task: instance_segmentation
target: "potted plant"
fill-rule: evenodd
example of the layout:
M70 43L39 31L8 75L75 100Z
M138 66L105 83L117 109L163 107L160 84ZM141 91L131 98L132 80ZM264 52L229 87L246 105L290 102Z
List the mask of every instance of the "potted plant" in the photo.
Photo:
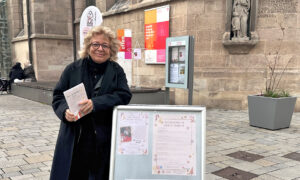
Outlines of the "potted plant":
M248 95L248 108L250 125L267 129L275 130L277 129L288 128L290 125L297 97L291 97L289 93L285 90L279 88L280 83L283 76L287 68L293 57L289 58L287 62L283 68L279 69L278 64L279 59L280 61L280 51L282 43L284 36L284 29L280 24L281 30L283 35L278 48L274 55L269 54L265 56L267 67L267 74L265 91L259 95Z

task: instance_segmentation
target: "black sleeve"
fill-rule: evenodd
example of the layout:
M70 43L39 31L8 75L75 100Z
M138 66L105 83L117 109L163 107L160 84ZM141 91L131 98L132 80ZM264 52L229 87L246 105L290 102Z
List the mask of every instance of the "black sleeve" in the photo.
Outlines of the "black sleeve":
M70 75L70 66L67 66L63 72L60 78L60 79L56 85L56 86L53 91L53 94L52 107L54 111L60 120L67 122L64 115L66 110L67 108L68 110L68 106L63 93L65 90L69 89Z
M132 95L128 86L126 76L123 69L120 67L118 67L117 70L116 80L117 86L108 93L92 98L94 109L96 112L102 110L112 109L114 106L119 105L126 105L130 102Z

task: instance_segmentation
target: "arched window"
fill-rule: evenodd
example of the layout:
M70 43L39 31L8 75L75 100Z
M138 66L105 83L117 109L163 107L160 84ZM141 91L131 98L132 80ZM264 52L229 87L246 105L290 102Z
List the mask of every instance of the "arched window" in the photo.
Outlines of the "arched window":
M24 16L23 12L24 14L23 7L23 0L18 0L19 2L18 1L19 6L19 10L20 20L20 29L24 29Z
M24 36L24 9L23 11L24 7L24 3L23 1L25 0L17 0L18 7L17 5L17 7L18 17L14 18L14 21L18 21L20 22L16 23L16 28L15 26L16 32L13 32L18 34L16 34L17 38L19 36Z
M91 6L96 6L96 4L95 0L86 0L86 7Z

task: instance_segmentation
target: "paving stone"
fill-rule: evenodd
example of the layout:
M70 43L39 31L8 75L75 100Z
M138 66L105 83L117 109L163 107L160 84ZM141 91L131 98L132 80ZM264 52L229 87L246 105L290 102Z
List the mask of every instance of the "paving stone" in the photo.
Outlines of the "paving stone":
M9 178L7 177L12 178L16 176L21 176L22 174L18 171L16 172L12 172L6 173L2 175L4 179L5 178Z
M257 160L263 158L263 156L255 154L250 153L243 151L236 151L238 152L231 153L226 156L228 156L238 159L250 162L256 161Z
M268 174L272 176L274 176L278 178L285 179L292 179L290 180L297 178L299 178L300 176L300 165L297 166L291 167L290 167L273 171L269 173Z
M12 177L11 176L11 180L28 180L33 178L34 177L30 174L27 174L25 175L18 176Z
M254 163L244 161L244 162L233 164L232 167L245 171L252 171L256 169L259 169L263 166L258 165Z
M225 179L221 177L213 174L205 174L204 178L205 176L205 180L221 180Z
M266 174L264 174L258 177L256 177L250 180L283 180L279 178L276 178L276 177Z
M10 142L5 142L5 144L1 145L0 144L0 148L5 149L11 147L19 147L22 145L20 143L16 142L8 143ZM8 134L3 133L2 136L6 136ZM0 135L1 137L1 132Z
M288 166L293 166L300 165L300 161L290 161L283 163L286 164Z
M35 163L33 164L28 164L20 166L19 166L22 170L33 169L45 166L45 164L43 163Z
M253 178L259 176L257 175L252 173L246 172L235 168L229 167L227 167L225 168L211 173L221 177L231 180L236 180L240 179L245 180L249 180Z
M213 164L207 164L205 168L205 171L206 173L210 173L221 169L221 168Z
M3 178L3 176L1 177L0 175L1 179L2 180L12 180L9 178Z
M33 169L22 170L21 173L24 174L30 174L34 173L41 172L41 170L37 168Z
M260 160L256 160L254 163L259 165L262 166L271 166L276 164L277 163L273 162L263 159L258 159Z
M20 171L20 168L17 166L13 167L5 168L1 169L6 173L15 172Z
M24 154L29 153L31 152L26 149L14 149L16 150L6 151L6 153L10 156L21 155Z
M14 160L0 161L0 167L2 168L11 167L18 166L26 164L26 162L22 159L12 159Z
M283 157L297 161L300 161L300 153L294 152L287 154L283 156Z
M47 161L52 160L52 157L48 155L41 155L37 156L33 156L25 158L24 159L29 163L37 163Z
M49 174L49 172L47 171L41 171L39 172L35 172L31 174L35 177L46 176L50 175Z
M266 167L262 167L258 169L253 169L255 170L249 171L251 172L258 175L262 175L268 173L279 169L279 167L272 166L268 166Z
M18 155L14 156L8 156L7 159L9 160L18 159L22 159L26 157L25 155Z

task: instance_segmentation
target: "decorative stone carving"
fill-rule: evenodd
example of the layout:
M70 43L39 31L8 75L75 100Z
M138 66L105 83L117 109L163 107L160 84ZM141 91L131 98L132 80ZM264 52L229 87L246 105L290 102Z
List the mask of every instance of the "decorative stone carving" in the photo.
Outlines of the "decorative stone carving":
M249 53L250 49L255 46L258 42L258 36L255 30L256 19L257 15L257 0L227 0L227 18L226 31L223 36L223 45L228 49L229 53L234 54L244 54Z
M248 19L250 7L250 0L234 0L233 6L232 17L232 30L234 34L232 40L236 39L249 40L249 37L247 36L248 28Z

